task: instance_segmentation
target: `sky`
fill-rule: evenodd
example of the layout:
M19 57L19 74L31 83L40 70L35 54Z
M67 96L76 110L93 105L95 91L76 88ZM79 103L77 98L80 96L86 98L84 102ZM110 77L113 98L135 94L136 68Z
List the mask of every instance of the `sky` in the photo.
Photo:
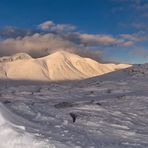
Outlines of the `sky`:
M1 0L0 3L0 56L7 56L19 52L26 52L30 54L34 57L38 57L46 55L52 51L60 49L78 52L87 56L92 55L96 57L102 58L105 60L126 63L143 63L148 62L148 0L20 0Z

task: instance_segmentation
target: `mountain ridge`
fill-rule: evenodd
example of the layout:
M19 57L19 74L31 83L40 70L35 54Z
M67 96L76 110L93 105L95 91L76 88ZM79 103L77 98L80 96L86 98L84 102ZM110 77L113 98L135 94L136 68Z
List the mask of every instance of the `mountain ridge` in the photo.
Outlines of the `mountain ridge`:
M47 56L35 59L30 57L26 55L27 58L21 58L10 62L8 61L4 62L0 62L0 69L1 73L0 78L3 79L24 80L35 80L48 81L69 80L84 79L100 75L120 69L126 68L132 65L124 64L112 64L114 63L107 64L103 64L93 60L89 58L84 58L78 55L64 51L57 51ZM19 53L18 56L19 58Z

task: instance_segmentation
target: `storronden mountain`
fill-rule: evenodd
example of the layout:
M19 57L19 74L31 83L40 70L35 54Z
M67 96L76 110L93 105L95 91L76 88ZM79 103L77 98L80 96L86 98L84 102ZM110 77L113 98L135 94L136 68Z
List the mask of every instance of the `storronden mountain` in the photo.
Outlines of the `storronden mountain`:
M89 58L85 58L81 57L78 55L64 51L58 51L56 52L44 57L35 59L25 53L19 53L10 57L4 57L0 59L0 79L24 80L29 80L48 81L69 80L84 79L100 75L111 72L117 70L129 67L131 65L125 64L115 64L111 63L107 64L100 63L96 61Z

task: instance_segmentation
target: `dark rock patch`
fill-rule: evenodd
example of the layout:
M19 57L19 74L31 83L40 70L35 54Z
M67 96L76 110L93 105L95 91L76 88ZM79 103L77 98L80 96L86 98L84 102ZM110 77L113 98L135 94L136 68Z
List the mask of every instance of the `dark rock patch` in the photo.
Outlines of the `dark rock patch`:
M74 124L76 122L77 114L75 113L70 113L69 114L72 118Z
M54 105L55 108L68 108L76 106L77 105L72 102L61 102L59 103Z

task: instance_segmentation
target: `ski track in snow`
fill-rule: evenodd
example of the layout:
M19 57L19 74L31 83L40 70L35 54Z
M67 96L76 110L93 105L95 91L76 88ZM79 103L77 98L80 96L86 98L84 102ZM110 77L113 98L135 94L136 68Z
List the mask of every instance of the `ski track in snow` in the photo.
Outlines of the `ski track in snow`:
M51 83L43 85L20 85L16 86L10 85L0 85L0 131L1 129L0 137L1 141L0 144L0 148L10 148L89 148L148 148L148 84L147 86L148 79L133 78L129 80L125 79L120 81L112 80L101 81L98 79L87 81L80 81L76 83L68 82L64 83ZM69 113L73 113L77 115L76 122L72 124L72 119Z

